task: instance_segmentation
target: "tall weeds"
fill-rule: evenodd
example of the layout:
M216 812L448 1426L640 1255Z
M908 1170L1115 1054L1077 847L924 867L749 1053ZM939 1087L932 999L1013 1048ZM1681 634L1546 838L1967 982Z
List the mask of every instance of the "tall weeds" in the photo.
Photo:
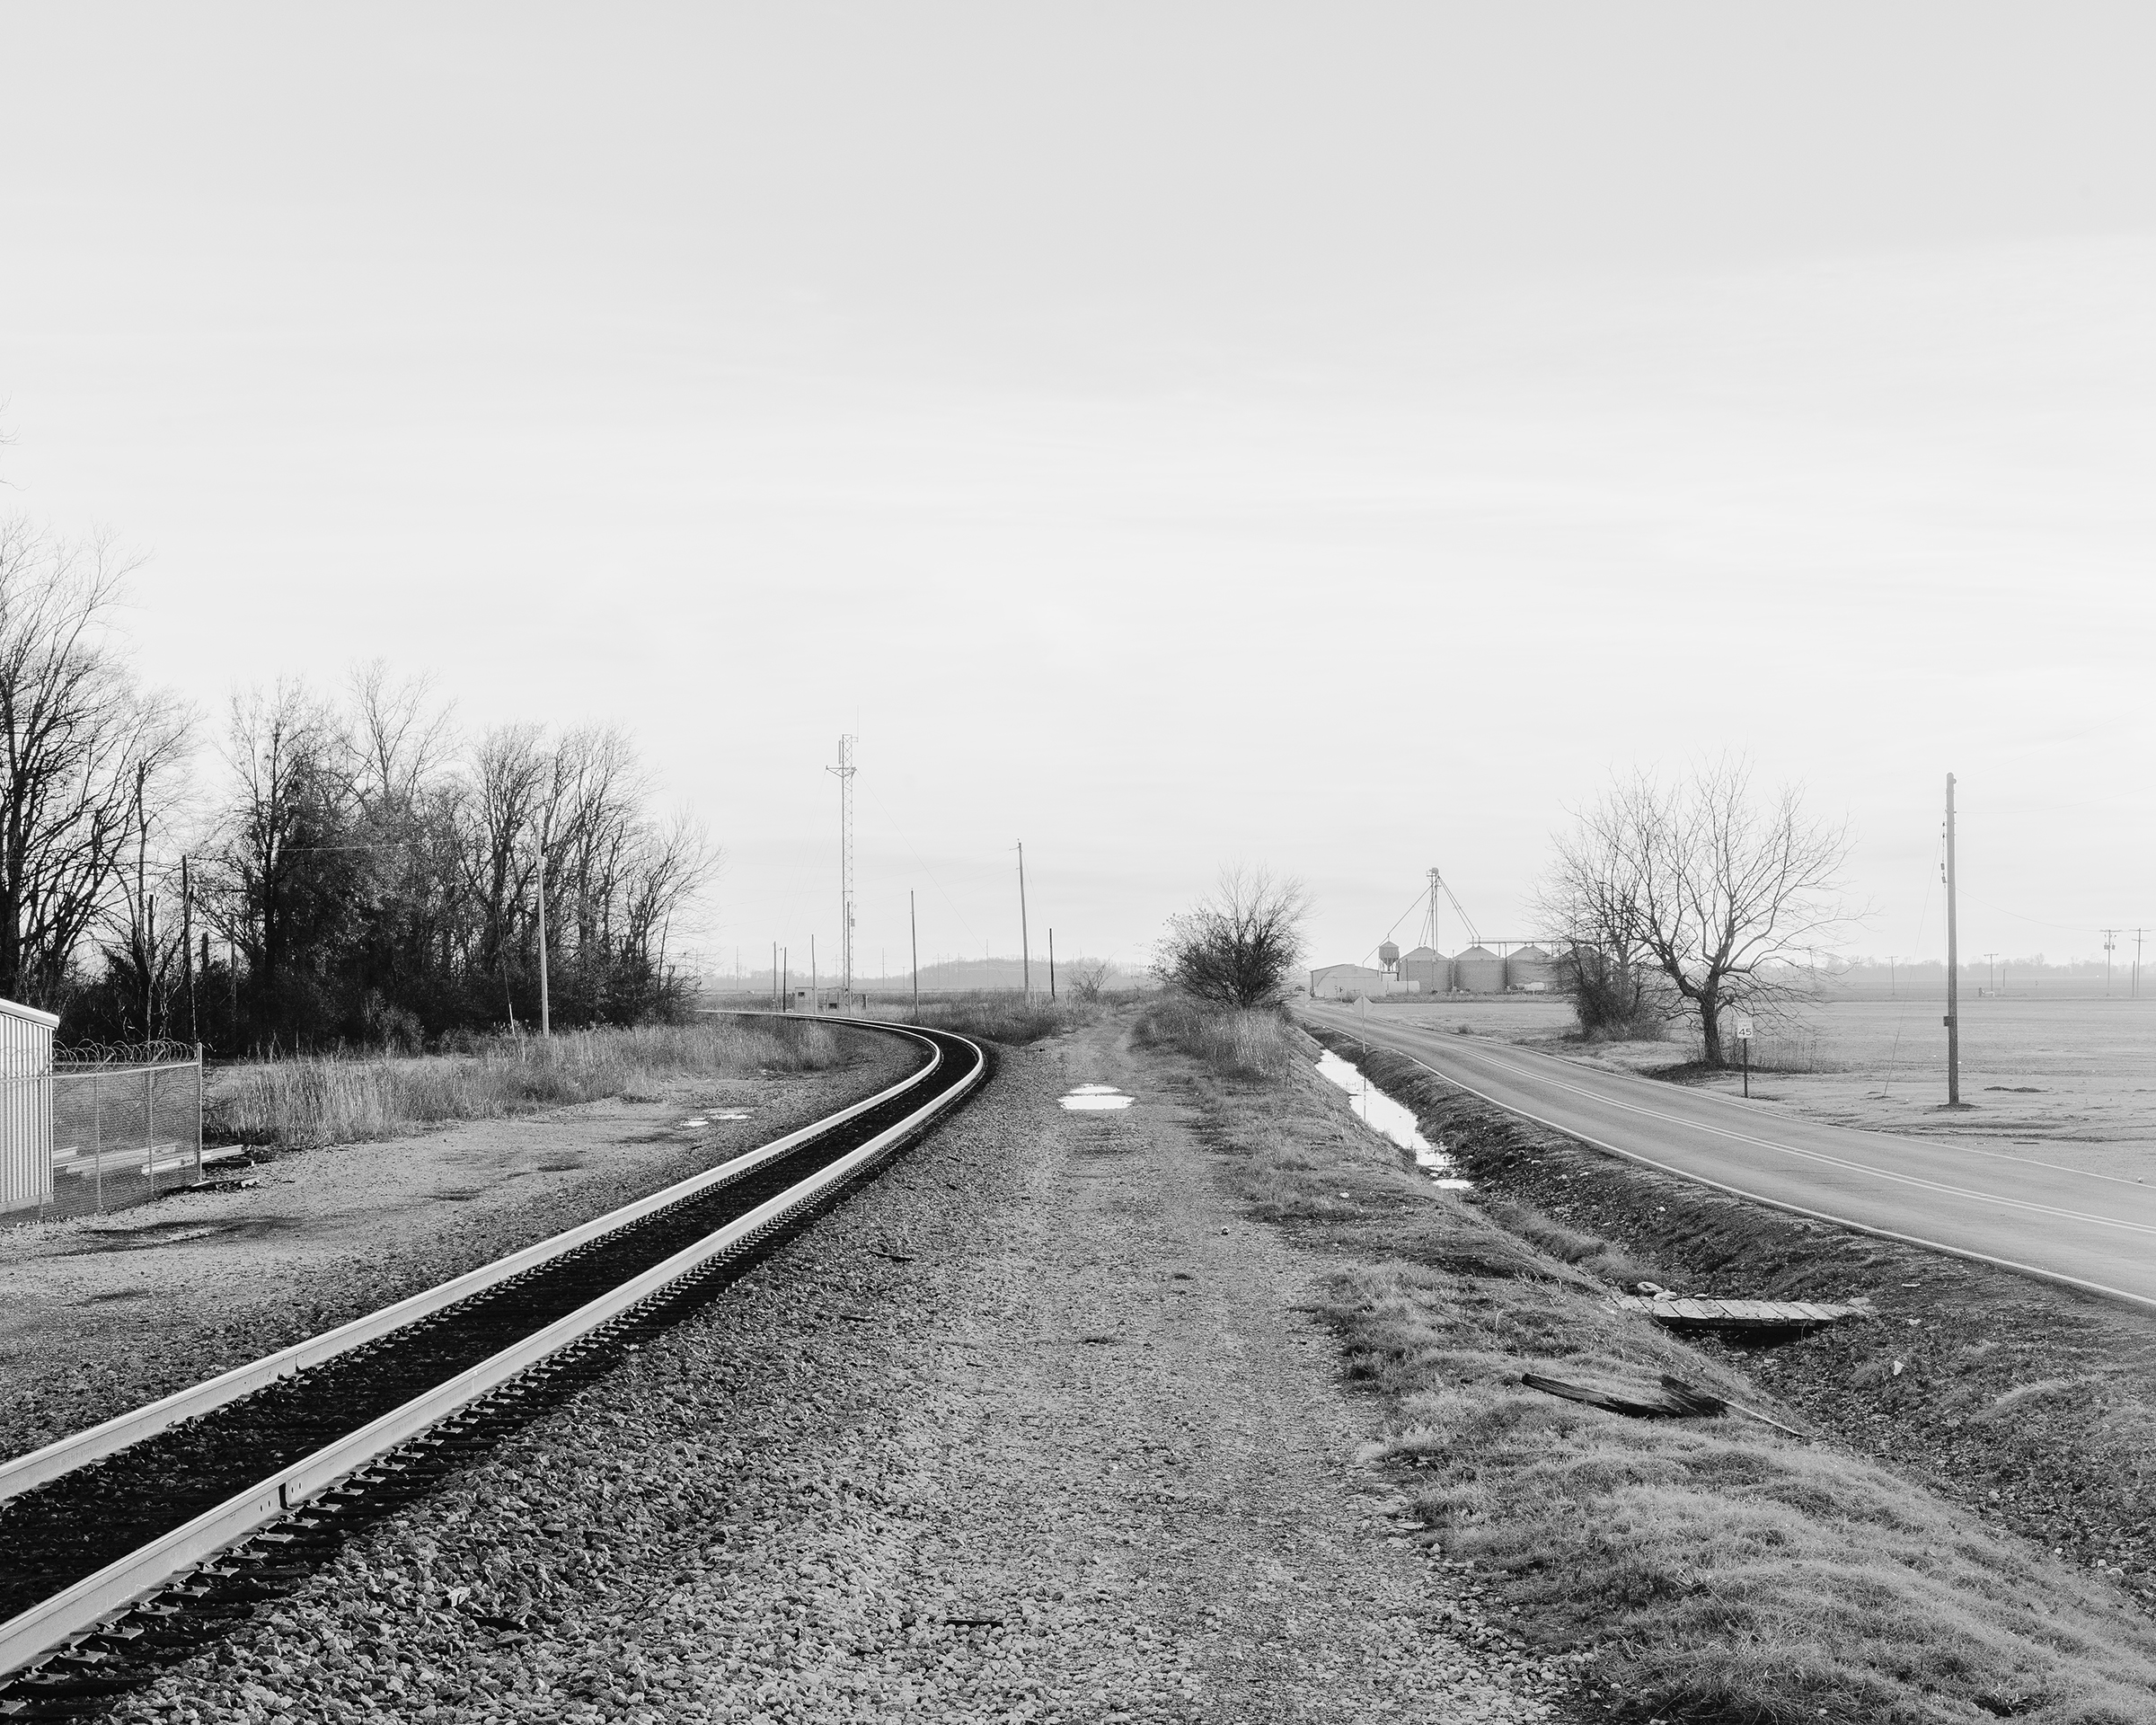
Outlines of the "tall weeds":
M1145 1009L1134 1027L1133 1039L1139 1046L1171 1046L1200 1060L1218 1075L1233 1079L1267 1083L1280 1081L1298 1064L1299 1053L1287 1023L1278 1011L1268 1008L1238 1008L1201 1001L1172 992Z
M722 1021L562 1032L547 1040L523 1035L484 1038L465 1053L429 1057L307 1056L240 1067L226 1074L210 1105L209 1133L228 1141L280 1148L300 1148L393 1137L432 1123L502 1117L606 1098L653 1100L671 1077L746 1076L763 1071L821 1070L841 1064L844 1053L828 1028L811 1022Z

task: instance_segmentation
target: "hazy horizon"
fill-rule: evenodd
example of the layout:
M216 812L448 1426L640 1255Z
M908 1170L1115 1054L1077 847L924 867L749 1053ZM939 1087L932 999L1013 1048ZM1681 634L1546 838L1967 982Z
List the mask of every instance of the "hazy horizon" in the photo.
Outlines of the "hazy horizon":
M369 658L433 677L464 723L616 721L634 732L665 802L694 809L729 858L692 945L707 958L837 939L836 738L859 733L861 951L901 948L915 891L923 953L1019 950L1015 844L1024 841L1032 935L1131 963L1224 862L1300 874L1317 896L1313 963L1369 951L1439 867L1480 929L1523 936L1550 834L1611 775L1739 751L1853 829L1854 952L1941 953L1937 849L1944 774L1959 775L1962 949L2100 958L2099 928L2156 922L2145 862L2156 818L2125 778L2156 739L2145 695L2156 531L2156 124L2140 85L2156 21L2129 6L1728 9L923 6L758 9L10 8L1 15L0 506L142 553L129 625L145 672L199 703L213 747L230 689L298 674L331 690Z

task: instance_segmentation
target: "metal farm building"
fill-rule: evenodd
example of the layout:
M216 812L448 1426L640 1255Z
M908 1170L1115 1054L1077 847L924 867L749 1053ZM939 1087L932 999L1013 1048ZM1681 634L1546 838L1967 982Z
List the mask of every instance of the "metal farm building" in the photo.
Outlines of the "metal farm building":
M19 1004L0 1000L0 1213L44 1207L53 1196L52 1139L52 1049L57 1017Z
M1506 958L1507 986L1509 989L1544 993L1555 986L1556 969L1551 955L1541 947L1531 943L1518 948Z

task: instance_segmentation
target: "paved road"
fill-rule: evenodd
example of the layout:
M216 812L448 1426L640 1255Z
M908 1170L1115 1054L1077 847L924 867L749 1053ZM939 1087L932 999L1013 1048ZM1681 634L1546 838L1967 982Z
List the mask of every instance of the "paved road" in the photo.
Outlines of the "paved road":
M1312 1004L1300 1008L1312 1022L1349 1031L1410 1057L1439 1075L1503 1108L1611 1151L1736 1193L1878 1234L2012 1267L2156 1309L2156 1185L2070 1169L1970 1143L1905 1137L1806 1120L1770 1106L1604 1071L1489 1039L1413 1025L1375 1010L1369 1014Z

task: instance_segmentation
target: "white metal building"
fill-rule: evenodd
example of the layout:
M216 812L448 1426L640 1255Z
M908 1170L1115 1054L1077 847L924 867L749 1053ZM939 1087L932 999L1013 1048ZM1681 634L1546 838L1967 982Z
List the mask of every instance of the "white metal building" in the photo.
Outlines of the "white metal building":
M52 1198L52 1048L57 1017L13 1002L0 1000L0 1212L45 1205Z
M1406 991L1404 985L1384 970L1357 964L1339 964L1314 969L1311 974L1310 993L1314 999L1349 999L1360 996L1376 998Z

